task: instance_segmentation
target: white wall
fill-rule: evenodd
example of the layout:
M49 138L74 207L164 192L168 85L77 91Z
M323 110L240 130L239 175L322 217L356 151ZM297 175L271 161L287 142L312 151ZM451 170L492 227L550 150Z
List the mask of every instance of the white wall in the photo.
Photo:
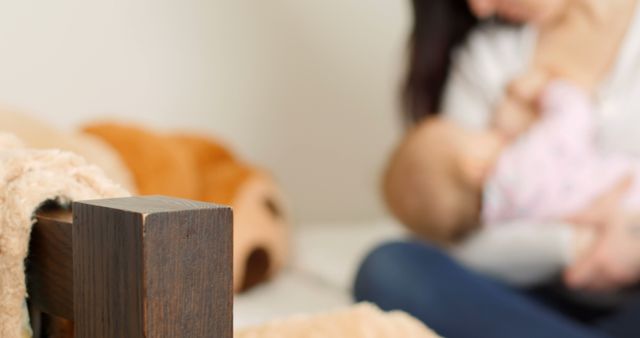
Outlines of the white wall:
M226 139L247 158L261 163L275 172L290 196L298 219L304 221L376 219L383 211L378 199L378 176L383 161L398 132L396 101L408 15L405 1L371 0L179 0L41 1L17 0L0 2L0 102L17 107L48 120L62 128L72 128L82 122L104 117L133 120L158 128L188 128L212 133Z

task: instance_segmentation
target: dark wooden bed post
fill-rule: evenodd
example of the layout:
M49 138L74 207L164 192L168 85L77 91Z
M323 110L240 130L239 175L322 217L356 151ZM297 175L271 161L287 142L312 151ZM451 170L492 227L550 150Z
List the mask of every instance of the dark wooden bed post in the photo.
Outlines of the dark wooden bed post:
M58 217L40 216L33 232L28 269L28 285L32 310L74 320L75 338L197 338L201 337L232 338L232 213L230 208L205 203L162 197L133 197L125 198L77 202L73 204L73 222L66 222Z

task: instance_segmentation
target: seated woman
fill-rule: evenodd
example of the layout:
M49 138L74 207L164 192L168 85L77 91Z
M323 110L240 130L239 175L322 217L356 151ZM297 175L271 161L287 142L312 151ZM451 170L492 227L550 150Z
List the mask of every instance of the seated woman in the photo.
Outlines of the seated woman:
M498 128L508 135L517 135L536 121L514 113L509 104L516 98L529 99L526 81L512 82L533 67L543 66L554 71L556 76L570 79L588 89L596 99L597 128L601 148L640 156L640 143L632 141L638 125L635 121L640 102L631 92L640 88L640 52L637 41L640 37L640 12L635 0L600 1L596 0L414 0L415 20L410 69L405 95L405 105L410 123L416 123L428 114L441 111L454 122L469 128ZM374 302L385 309L402 309L421 319L445 337L639 337L640 327L635 322L640 313L640 298L631 297L612 306L594 307L570 302L545 288L518 288L475 272L452 258L440 247L462 247L459 236L426 231L424 237L441 245L435 246L416 241L390 243L375 249L364 261L356 279L355 298ZM634 235L633 227L613 217L625 194L625 185L620 182L571 219L575 223L588 223L599 231L595 245L580 259L569 263L565 272L565 282L569 288L601 291L618 289L640 280L640 236ZM409 185L391 207L402 218L407 203L418 207L429 202L414 199L415 193ZM478 20L495 14L511 21L530 23L522 26ZM413 160L400 151L392 160L391 167L400 162ZM388 180L393 181L405 173L392 171ZM526 226L521 228L534 240L537 235ZM453 51L463 42L462 46L451 59ZM562 26L570 21L572 30ZM589 33L595 24L597 33Z

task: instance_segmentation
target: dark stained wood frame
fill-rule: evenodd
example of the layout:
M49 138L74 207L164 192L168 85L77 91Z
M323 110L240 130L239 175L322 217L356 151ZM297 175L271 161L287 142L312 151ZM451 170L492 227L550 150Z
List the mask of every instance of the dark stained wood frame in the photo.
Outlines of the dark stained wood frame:
M155 196L77 202L73 204L73 219L58 212L39 214L32 232L29 257L27 261L27 281L34 337L41 338L41 313L74 321L75 338L198 338L203 337L232 338L232 213L230 208L205 203Z

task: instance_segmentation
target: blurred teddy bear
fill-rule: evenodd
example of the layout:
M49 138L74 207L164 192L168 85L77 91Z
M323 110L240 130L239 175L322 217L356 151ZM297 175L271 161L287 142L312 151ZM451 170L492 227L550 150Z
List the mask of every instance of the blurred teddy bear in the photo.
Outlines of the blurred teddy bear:
M82 132L63 132L48 124L12 109L0 109L0 131L10 132L22 139L27 146L35 148L57 148L75 152L103 169L110 178L132 192L144 195L159 194L228 205L234 208L234 290L238 292L248 289L272 277L284 266L288 252L290 219L281 190L272 177L265 171L239 160L221 143L212 138L181 134L164 134L129 125L110 123L88 125Z
M289 218L281 190L270 175L263 170L239 160L221 143L211 138L182 134L163 134L124 124L105 123L86 126L83 130L86 134L96 137L112 147L119 155L131 172L138 193L142 195L158 194L229 205L234 209L234 290L238 292L245 290L271 277L284 265L288 247Z

